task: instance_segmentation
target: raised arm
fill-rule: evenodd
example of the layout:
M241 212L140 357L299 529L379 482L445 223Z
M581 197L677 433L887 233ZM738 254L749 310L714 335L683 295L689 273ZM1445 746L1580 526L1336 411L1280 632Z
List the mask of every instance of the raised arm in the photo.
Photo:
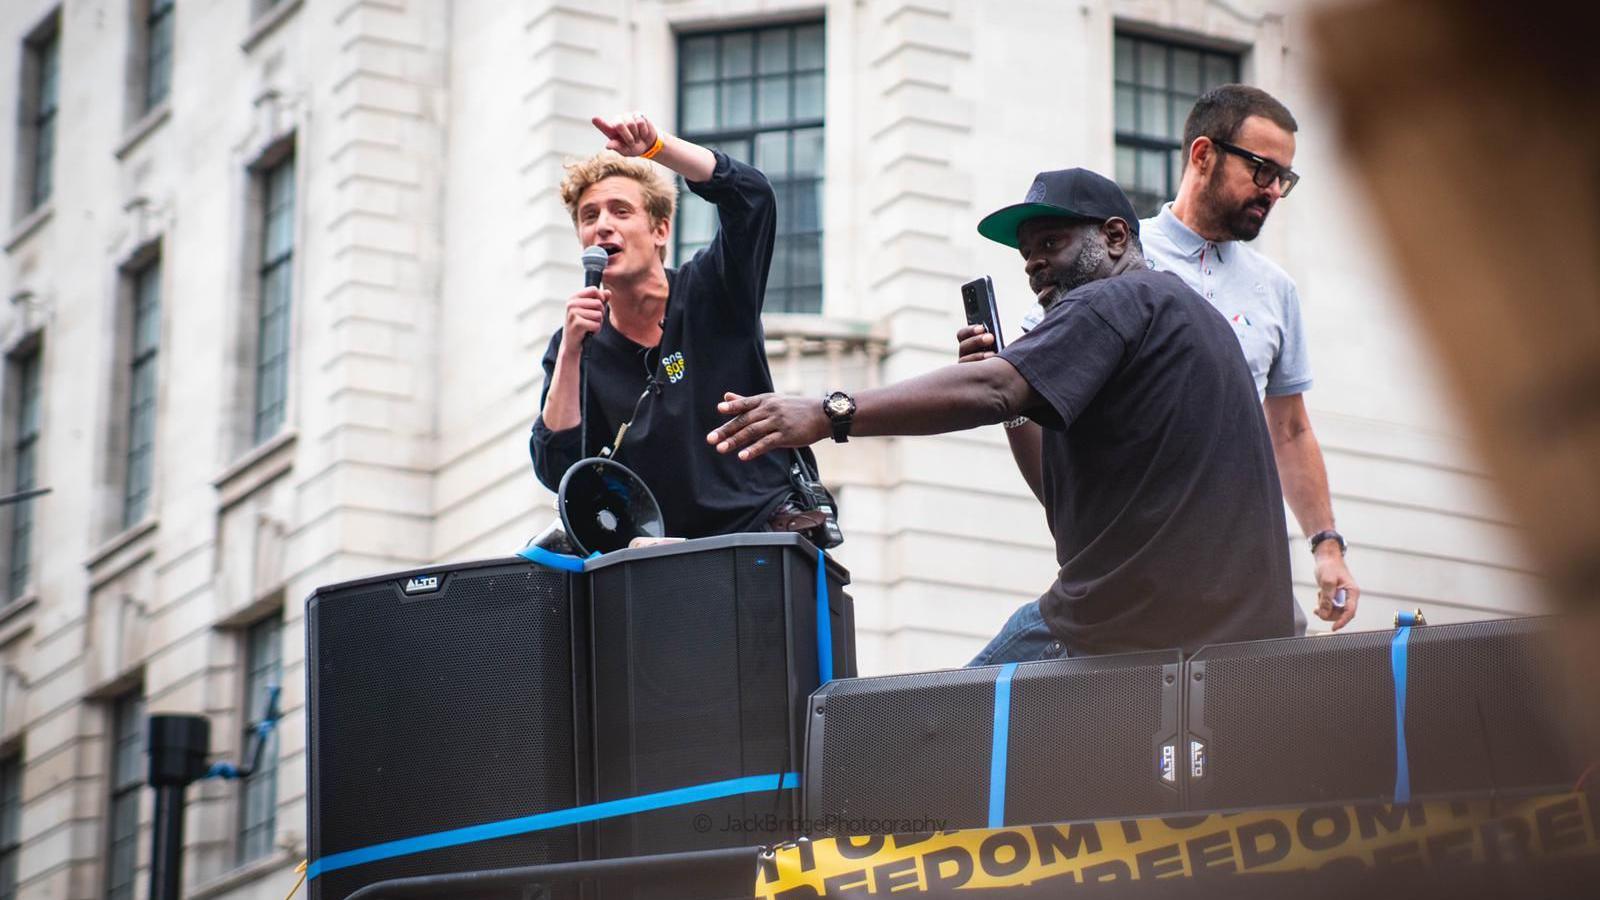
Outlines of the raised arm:
M716 164L715 155L707 148L661 131L643 113L633 112L610 118L594 116L591 123L607 137L606 148L628 157L644 156L660 141L662 146L650 158L692 182L703 182L710 179Z

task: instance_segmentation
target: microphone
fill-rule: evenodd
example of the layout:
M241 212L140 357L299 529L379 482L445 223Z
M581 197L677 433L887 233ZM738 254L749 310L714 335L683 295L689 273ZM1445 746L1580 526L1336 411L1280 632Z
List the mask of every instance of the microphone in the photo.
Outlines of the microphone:
M587 430L589 422L587 380L587 361L589 353L588 337L586 334L581 344L579 376L580 410L580 454L587 456ZM580 260L584 273L584 284L586 288L597 287L601 284L603 273L608 263L609 255L606 250L596 244L583 249Z
M603 274L609 259L609 254L601 247L597 245L585 248L581 256L581 263L584 269L584 287L598 287L601 283Z

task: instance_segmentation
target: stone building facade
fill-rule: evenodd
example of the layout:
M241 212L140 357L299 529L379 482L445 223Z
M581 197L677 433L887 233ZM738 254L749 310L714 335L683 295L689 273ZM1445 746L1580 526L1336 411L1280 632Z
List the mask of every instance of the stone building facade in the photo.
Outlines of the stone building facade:
M1532 612L1533 580L1457 428L1332 141L1304 62L1310 52L1299 0L514 0L243 0L2 0L0 13L0 145L0 493L49 486L51 493L0 511L0 895L39 899L145 896L152 801L138 783L145 712L204 712L218 757L237 756L266 683L282 683L285 718L266 772L246 783L207 781L190 791L185 877L190 898L282 897L305 850L304 599L316 586L375 572L509 553L550 520L552 497L533 480L525 444L542 385L538 359L580 274L571 224L554 193L563 161L598 149L589 115L631 109L757 157L786 185L781 302L769 300L768 345L781 387L809 392L894 381L952 360L959 282L991 273L1008 323L1021 317L1027 294L1016 256L975 236L979 216L1018 199L1036 170L1079 164L1111 173L1155 199L1168 187L1172 112L1205 81L1237 76L1278 94L1299 116L1301 188L1276 211L1259 245L1299 279L1318 383L1308 397L1366 601L1356 627L1385 628L1394 609L1424 606L1435 622ZM936 438L866 440L820 449L824 473L842 501L864 673L957 666L1054 574L1050 538L997 429ZM705 237L703 212L684 209L680 253ZM1300 599L1310 604L1309 554L1292 550Z

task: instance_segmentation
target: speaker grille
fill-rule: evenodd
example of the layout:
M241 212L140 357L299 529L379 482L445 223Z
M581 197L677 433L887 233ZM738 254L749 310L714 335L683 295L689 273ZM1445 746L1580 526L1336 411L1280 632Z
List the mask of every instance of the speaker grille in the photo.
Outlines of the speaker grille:
M1395 750L1388 633L1356 633L1321 638L1268 641L1206 647L1193 660L1187 685L1192 697L1203 690L1203 705L1191 700L1190 715L1203 724L1202 738L1208 741L1208 764L1204 778L1190 781L1191 803L1219 807L1374 798L1392 789ZM1203 681L1194 680L1193 663L1204 660Z
M1190 782L1191 807L1216 809L1279 804L1373 800L1391 796L1395 787L1396 737L1391 649L1394 633L1385 631L1205 647L1191 663L1191 669L1203 668L1203 682L1188 681L1190 728L1209 745L1207 774ZM1409 633L1406 732L1413 795L1551 786L1577 778L1575 758L1559 734L1551 701L1556 684L1543 662L1554 658L1548 623L1537 618L1412 628Z
M1582 700L1566 694L1562 680L1556 677L1556 636L1547 620L1521 619L1415 628L1410 635L1407 740L1414 793L1448 793L1489 788L1571 787L1580 774L1581 760L1561 730L1560 714Z
M808 817L816 835L829 835L882 830L881 821L943 820L945 828L983 827L987 822L989 770L997 668L987 667L832 682L812 697L812 756L808 757Z
M1071 659L1023 664L1013 674L1006 816L1007 824L1036 824L1090 818L1150 814L1177 810L1180 798L1176 786L1161 782L1157 757L1157 738L1175 736L1177 686L1164 684L1164 665L1176 668L1181 656L1173 652L1119 657Z
M739 535L694 542L617 559L593 570L596 787L600 801L799 769L805 698L817 683L814 603L815 549L793 535ZM596 851L605 857L754 845L794 836L798 815L796 791L780 790L774 778L772 789L628 816L596 825ZM831 603L847 621L849 600L839 579L830 580ZM854 671L849 642L835 641L835 670Z
M569 576L516 561L450 570L435 593L407 599L398 587L408 576L317 593L308 604L311 693L311 850L316 858L404 838L576 805ZM312 882L319 898L342 897L366 884L392 877L572 860L578 857L576 829L567 828L402 857L331 872Z

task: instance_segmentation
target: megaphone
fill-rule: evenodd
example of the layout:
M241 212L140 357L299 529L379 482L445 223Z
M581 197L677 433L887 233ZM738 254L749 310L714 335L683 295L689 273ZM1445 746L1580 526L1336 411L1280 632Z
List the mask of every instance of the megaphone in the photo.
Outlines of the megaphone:
M665 529L659 505L645 482L627 466L603 457L589 457L574 463L563 476L558 489L557 508L558 518L531 543L551 552L582 556L624 549L637 537L664 537Z

